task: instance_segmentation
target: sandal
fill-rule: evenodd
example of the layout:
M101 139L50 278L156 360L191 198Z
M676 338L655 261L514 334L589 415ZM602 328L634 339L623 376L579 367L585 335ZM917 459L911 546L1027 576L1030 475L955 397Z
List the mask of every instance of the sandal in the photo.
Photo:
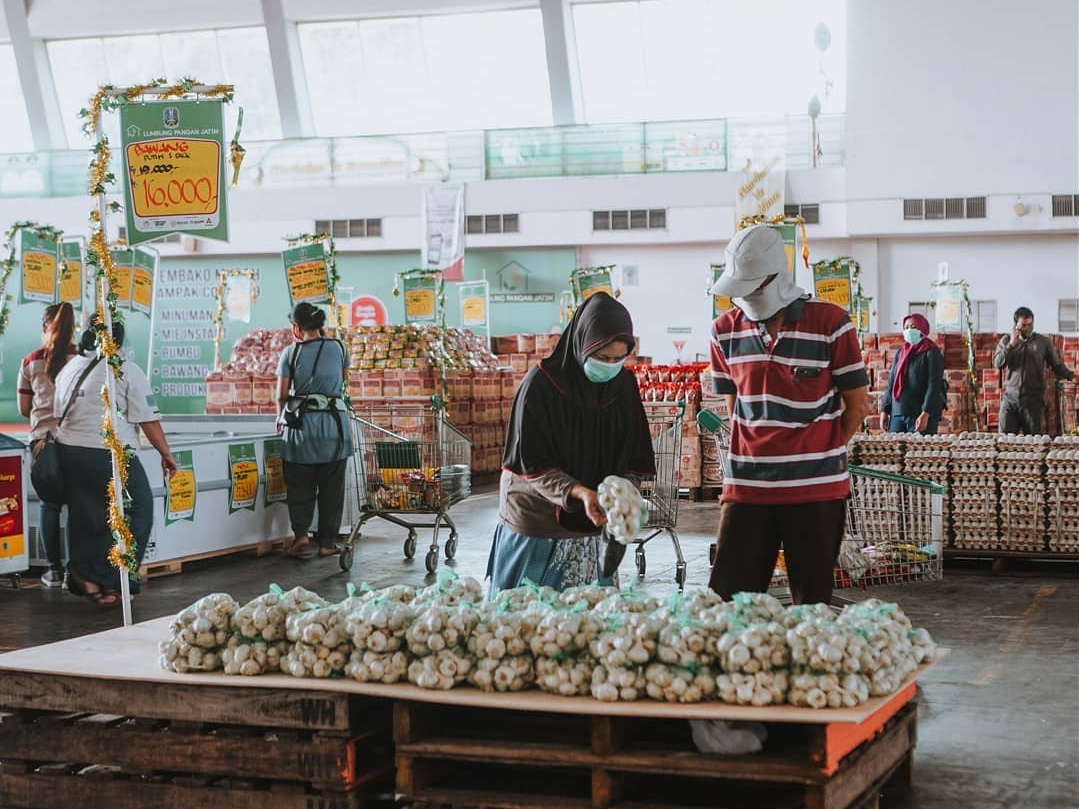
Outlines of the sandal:
M309 539L305 537L301 540L294 540L292 544L283 552L283 555L293 558L309 558L308 547L310 543Z
M320 547L318 551L318 557L326 557L341 554L341 546L335 545L328 547Z
M73 568L69 568L68 573L68 591L74 595L94 599L102 595L102 591L96 584L91 587L91 583L79 575Z
M97 605L103 607L113 606L120 603L120 599L119 594L113 591L99 591L89 595L90 599Z

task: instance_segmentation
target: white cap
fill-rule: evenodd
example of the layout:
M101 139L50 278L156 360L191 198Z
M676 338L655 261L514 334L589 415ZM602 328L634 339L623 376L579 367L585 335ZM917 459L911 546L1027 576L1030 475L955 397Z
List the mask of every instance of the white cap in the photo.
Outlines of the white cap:
M711 287L710 294L742 297L755 291L766 278L789 269L787 254L780 233L774 228L767 225L755 225L737 232L726 248L726 264L723 274Z

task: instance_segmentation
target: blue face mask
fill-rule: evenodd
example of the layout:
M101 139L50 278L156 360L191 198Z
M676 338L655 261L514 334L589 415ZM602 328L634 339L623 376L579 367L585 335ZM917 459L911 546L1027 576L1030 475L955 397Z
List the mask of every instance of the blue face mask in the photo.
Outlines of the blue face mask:
M625 361L624 359L613 363L605 362L588 357L583 364L582 369L587 379L594 383L605 383L614 379L621 371Z
M924 336L920 330L916 328L908 328L903 330L903 335L905 340L908 344L915 345L919 343L923 338Z

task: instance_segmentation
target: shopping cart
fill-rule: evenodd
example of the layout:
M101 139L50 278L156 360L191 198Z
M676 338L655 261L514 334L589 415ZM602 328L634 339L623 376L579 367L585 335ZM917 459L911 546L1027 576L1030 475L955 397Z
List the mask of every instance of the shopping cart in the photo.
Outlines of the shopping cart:
M851 465L851 494L848 502L846 526L834 575L834 585L837 590L942 579L943 568L943 500L946 490L941 485L922 479ZM700 427L714 436L724 463L729 447L729 428L727 422L715 414L703 412L697 418ZM782 553L771 583L773 589L790 589ZM709 550L709 562L714 565L716 549L714 543Z
M351 417L354 453L351 461L350 496L346 500L357 507L358 513L352 522L350 535L342 547L340 563L342 570L351 570L354 547L366 522L378 517L409 530L403 548L405 559L415 558L418 540L416 528L433 528L432 541L425 558L426 571L433 572L438 568L439 554L438 534L443 524L451 529L444 550L447 561L455 557L458 544L458 531L447 510L471 494L471 441L445 420L443 408L436 402L433 407L423 405L371 407ZM432 519L417 522L415 516L430 515Z
M645 402L645 408L655 456L656 475L643 478L640 490L648 508L648 518L641 527L642 536L635 539L635 561L639 577L644 577L646 570L645 544L664 533L671 537L676 556L675 581L681 589L686 581L687 566L676 531L683 417L685 406L684 402Z

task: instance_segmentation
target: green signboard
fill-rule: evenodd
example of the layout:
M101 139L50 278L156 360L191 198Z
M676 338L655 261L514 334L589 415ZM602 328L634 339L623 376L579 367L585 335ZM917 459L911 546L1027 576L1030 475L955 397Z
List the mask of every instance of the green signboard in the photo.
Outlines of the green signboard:
M439 308L438 293L439 278L434 274L402 279L402 296L404 301L405 323L435 323L438 319Z
M841 259L831 262L821 261L813 265L814 297L831 302L846 310L850 314L854 314L854 300L853 296L851 268L849 261L845 259Z
M259 479L259 473L254 442L228 445L229 475L230 484L228 509L230 514L243 509L255 510Z
M173 453L177 468L175 474L166 480L165 517L166 526L181 520L193 522L197 495L197 481L193 464L193 450L178 450Z
M58 292L60 302L68 302L76 309L82 309L87 275L83 250L84 244L81 237L64 239L61 246L64 263L64 268L61 274Z
M21 229L20 236L21 293L19 303L40 302L50 304L56 300L60 255L58 241L50 236L33 232L27 229Z
M288 248L281 252L284 266L287 285L292 303L306 302L314 304L329 302L331 292L326 253L325 242L319 241Z
M712 301L712 315L713 319L732 308L733 304L731 297L724 295L711 295ZM712 282L709 288L720 278L725 270L725 264L711 265L712 277Z
M182 233L223 240L228 238L226 195L226 154L222 102L218 100L183 101L168 100L160 102L121 105L121 143L127 240L132 245L173 233Z

